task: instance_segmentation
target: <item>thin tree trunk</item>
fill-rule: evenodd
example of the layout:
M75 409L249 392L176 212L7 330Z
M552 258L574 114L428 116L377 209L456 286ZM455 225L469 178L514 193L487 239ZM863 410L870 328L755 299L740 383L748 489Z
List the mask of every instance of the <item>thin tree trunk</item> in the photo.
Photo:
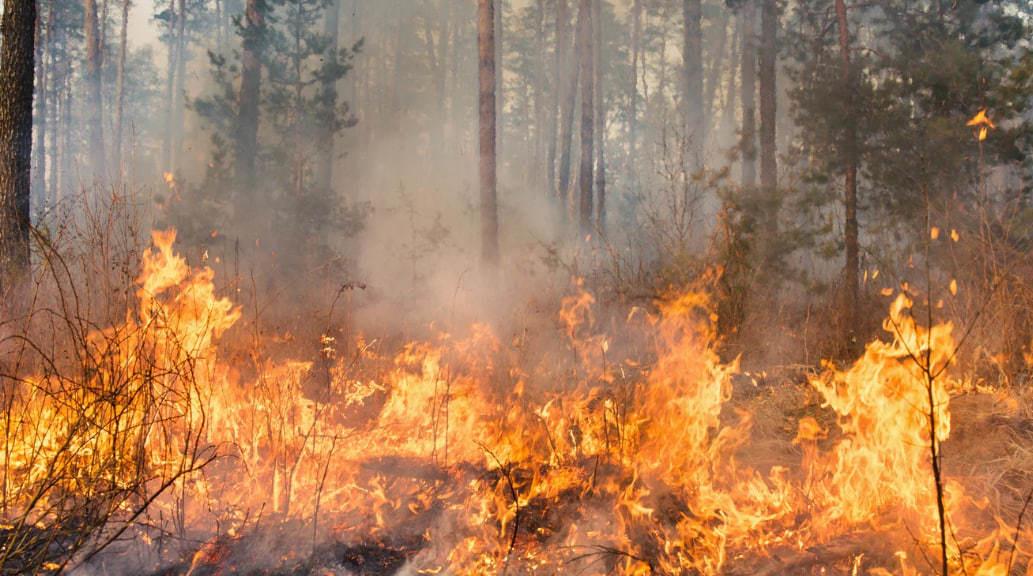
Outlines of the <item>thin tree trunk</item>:
M596 181L596 225L601 235L605 233L606 225L606 167L605 148L607 115L604 88L604 82L602 50L603 41L602 26L602 0L594 0L593 9L593 31L592 40L594 79L594 129L596 136Z
M60 178L57 198L54 202L58 203L64 195L72 193L77 182L72 173L73 160L77 153L75 141L72 137L72 112L75 106L73 87L73 76L70 62L66 61L64 77L62 114L61 120L55 131L61 135L60 170ZM68 35L65 33L65 42L68 43Z
M55 53L56 44L60 35L60 29L53 31L52 45L49 50L48 67L51 71L50 89L54 97L54 103L52 107L52 122L48 147L50 159L50 177L47 186L47 200L52 205L56 205L59 193L59 188L61 176L60 165L61 116L64 108L63 88L64 76L62 72L57 66L57 61ZM51 12L53 12L53 3L51 3Z
M558 131L560 119L561 96L562 88L566 86L564 73L565 69L567 19L567 0L556 0L554 63L553 83L551 92L547 161L546 169L550 195L552 191L552 187L557 185L556 180L556 161L558 141Z
M757 93L756 78L757 69L756 62L757 49L756 40L756 26L755 22L756 8L753 0L749 0L742 6L740 16L742 19L741 80L742 122L741 134L742 174L742 187L747 189L756 186L756 158L757 154L756 135L756 97Z
M394 52L392 98L392 113L390 118L391 124L395 127L404 125L402 95L402 90L405 83L402 62L403 54L405 53L407 33L409 27L407 19L409 12L407 8L400 5L398 14Z
M569 41L564 41L564 47L565 54L562 77L563 83L560 135L560 154L558 184L558 196L560 204L562 221L566 222L569 209L570 180L572 163L571 157L572 149L574 115L577 99L577 89L580 66L574 66L573 50L571 50Z
M777 161L776 134L777 110L776 65L777 49L776 38L778 23L777 0L762 0L762 10L760 62L758 77L760 85L760 108L761 184L770 200L777 194ZM768 223L777 225L777 212L772 212Z
M503 19L506 0L493 0L494 6L494 44L496 68L495 74L496 88L495 92L496 106L496 158L500 157L505 158L503 149L505 130L505 104L504 63L504 26Z
M167 32L168 44L166 78L165 111L164 109L165 123L162 138L161 166L163 171L172 171L173 121L174 93L176 66L177 43L175 34L177 18L175 0L169 0L168 9L168 28Z
M102 51L106 53L107 49L108 18L109 0L102 0L101 9L99 20L100 46Z
M546 4L545 0L536 0L535 29L537 45L537 62L535 68L535 74L533 91L534 105L534 119L533 160L530 165L528 180L531 185L547 191L551 185L547 179L543 164L545 160L546 135L546 113L547 107L544 101L544 89L546 77L546 64L547 52L545 40L545 16Z
M129 12L131 4L131 0L122 0L122 18L120 36L119 58L117 67L116 86L116 109L113 142L114 168L120 182L124 181L125 171L123 164L124 111L125 99L125 70L127 54L127 37Z
M238 113L235 148L236 158L236 177L240 199L238 206L254 205L254 199L244 197L251 192L255 183L255 178L259 116L259 102L262 66L260 56L265 40L264 36L265 24L262 0L247 0L245 15L241 78L238 100Z
M33 152L35 157L33 167L32 186L33 194L39 199L45 199L46 191L46 149L45 145L47 120L47 92L48 72L46 64L46 59L53 16L53 1L50 2L49 15L44 26L42 10L37 11L35 31L35 65L36 69L35 112L35 144Z
M173 123L174 135L172 158L172 166L175 171L183 164L183 149L185 126L186 94L186 69L189 52L187 42L186 25L188 16L186 0L179 0L179 12L177 36L177 59L176 86L174 96L174 119Z
M54 2L50 1L47 10L47 31L46 40L47 46L44 53L47 59L47 106L46 131L48 135L39 145L46 146L47 152L44 156L50 155L50 174L44 193L44 203L53 206L57 204L57 149L58 135L54 127L60 124L59 109L60 99L60 85L57 67L55 65L56 60L54 55L59 32L54 23L55 15Z
M301 45L305 31L300 10L299 10L295 18L293 35L294 45L291 56L294 82L294 95L292 117L294 146L293 187L294 198L300 199L304 193L305 185L305 169L306 163L304 134L302 128L301 116L304 112L303 107L303 87Z
M579 179L580 194L579 201L579 229L581 238L586 238L592 233L593 206L594 118L594 105L595 101L594 90L594 57L592 43L593 22L592 7L593 0L580 0L578 20L578 45L576 51L578 55L581 80L580 162Z
M96 0L85 0L86 78L86 105L87 117L86 121L93 179L100 179L104 177L106 170L103 129L102 70L103 53L101 44Z
M435 87L439 109L444 112L449 105L447 92L449 69L448 63L449 59L450 33L451 20L450 15L450 2L446 0L440 0L438 9L439 19L439 37L436 60L436 72ZM447 126L446 118L449 113L445 112L441 117L436 119L434 123L436 134L435 142L438 147L445 150L445 138Z
M0 25L3 41L0 47L0 121L0 293L10 299L12 290L27 284L30 273L30 211L35 35L37 13L35 0L6 0Z
M846 297L844 315L846 331L845 335L847 350L854 350L856 345L859 293L859 251L857 205L857 168L856 131L852 115L854 110L850 45L850 35L845 0L835 0L841 57L841 71L844 93L847 99L843 106L848 112L845 130L845 147L844 196L845 218L844 228L845 240L845 262L844 279L846 286Z
M714 123L716 116L716 101L717 87L720 83L723 70L726 53L730 51L728 39L728 11L722 10L721 15L716 24L718 36L717 45L710 65L709 74L704 85L704 91L703 102L705 111L704 118L704 132L711 133L710 123Z
M479 110L479 164L481 227L481 257L484 264L492 266L497 265L499 249L496 186L496 87L495 6L495 0L478 0Z
M701 0L683 0L683 60L685 80L685 91L683 97L683 109L686 145L691 168L695 170L701 167L705 140L705 131L703 103L702 37L701 24L702 15Z
M741 54L743 46L743 28L741 18L737 18L734 28L734 34L730 48L729 57L729 64L727 68L727 75L722 81L726 82L723 99L720 105L722 113L722 117L720 125L722 134L728 134L733 131L738 117L737 110L739 91L738 87L741 69ZM715 106L720 98L715 95Z
M335 156L335 129L333 120L336 116L337 99L337 85L335 80L327 78L323 82L321 98L324 117L321 125L319 149L320 153L316 182L317 188L322 191L333 191L333 167ZM339 48L339 17L341 0L331 0L324 16L324 33L328 40L326 52L326 61L331 63L336 62Z
M631 64L631 75L628 98L629 106L628 115L628 146L629 150L627 179L631 194L637 193L638 187L638 171L637 167L638 153L638 109L639 93L638 89L639 67L641 56L642 19L642 0L634 0L632 8Z

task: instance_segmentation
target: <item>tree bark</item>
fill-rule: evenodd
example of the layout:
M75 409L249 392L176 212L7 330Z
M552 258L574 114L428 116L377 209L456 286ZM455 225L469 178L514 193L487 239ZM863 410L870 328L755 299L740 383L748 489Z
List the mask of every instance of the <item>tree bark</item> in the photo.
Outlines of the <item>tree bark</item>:
M254 205L254 200L243 197L252 192L255 181L259 116L259 103L262 67L260 58L265 40L264 36L265 24L262 0L247 0L245 11L241 77L238 99L238 116L236 130L235 154L236 158L235 168L239 199L238 206Z
M96 0L85 0L86 75L86 112L87 136L94 179L100 179L104 177L106 169L103 128L102 72L103 52L101 43Z
M760 91L760 107L761 185L766 196L773 200L777 192L777 151L776 144L777 100L776 73L777 46L776 39L778 23L777 0L762 0L761 44L759 73ZM770 223L777 225L777 212L771 214Z
M743 29L741 18L737 18L734 27L734 35L731 41L728 59L727 74L722 80L725 84L725 89L722 98L715 95L715 107L719 106L716 101L720 99L721 119L720 123L722 135L734 130L737 134L738 118L738 98L740 94L741 60ZM741 136L737 136L735 140L737 147Z
M642 0L634 0L632 8L631 59L631 76L629 84L628 103L628 154L627 177L628 185L632 194L637 193L638 187L637 169L638 149L638 104L639 96L638 85L641 54L642 20Z
M721 15L716 23L718 38L716 46L704 87L703 105L704 115L704 132L710 135L712 123L716 129L717 105L716 99L717 87L721 81L721 77L724 70L724 60L730 49L728 39L728 15L726 10L722 10Z
M445 142L448 123L447 118L449 114L446 110L450 105L448 101L448 88L450 36L451 18L450 19L451 3L447 0L440 0L438 8L439 20L439 35L435 86L438 102L443 113L435 122L436 138L436 145L444 149L448 148Z
M316 181L317 188L322 191L331 191L333 187L333 167L335 155L335 129L334 122L338 98L336 81L329 79L325 79L322 86L321 98L324 117L321 126L319 148L320 156L317 168ZM331 63L336 62L339 48L339 17L341 0L331 0L324 16L324 33L328 40L326 55L326 62Z
M496 102L496 157L501 156L505 158L502 151L504 141L505 125L504 121L505 113L504 61L504 27L503 20L505 0L493 0L494 8L494 43L496 70L495 78L496 84L495 96Z
M36 0L6 0L0 28L3 40L0 50L0 124L0 293L10 298L12 288L16 290L28 282L30 271L30 250L29 246L32 142L36 7Z
M565 39L564 46L565 55L561 80L563 85L560 121L560 152L558 183L558 196L560 204L562 222L564 227L569 213L569 199L572 162L571 156L572 152L574 113L577 101L577 88L579 77L580 67L574 65L575 60L570 41ZM566 0L559 0L564 5Z
M76 184L76 180L73 176L73 161L78 151L77 142L72 138L73 116L72 112L75 107L75 101L73 87L73 75L69 57L64 63L65 67L62 101L61 119L55 130L55 135L60 134L59 170L53 171L59 178L59 185L55 202L60 202L60 198L71 192ZM68 43L68 34L64 33L64 41Z
M47 99L47 93L48 71L46 65L46 51L49 45L50 29L52 25L53 13L53 2L51 2L45 25L42 10L37 10L35 30L35 74L36 78L35 101L35 145L33 150L35 158L33 162L32 189L37 198L45 198L46 192L46 155Z
M747 189L756 186L756 159L757 155L756 134L756 97L757 93L756 80L757 67L756 62L757 49L756 42L756 25L755 20L756 8L753 0L747 0L741 8L742 27L741 70L741 93L742 115L741 142L742 168L741 183L742 187Z
M530 165L528 180L532 186L547 191L551 185L548 180L544 168L546 141L546 113L547 107L544 101L544 91L546 76L546 60L547 50L545 40L545 16L546 4L545 0L536 0L535 11L535 27L537 46L537 59L533 91L534 103L534 118L533 160Z
M116 109L113 142L112 147L114 159L113 166L119 182L124 182L125 172L123 161L124 115L125 95L125 70L127 54L127 42L128 18L131 4L131 0L122 0L122 17L120 35L119 59L117 64L116 87Z
M481 258L484 265L493 266L497 264L499 251L496 187L496 80L495 13L495 0L478 0L479 106L479 166L481 226Z
M596 226L600 234L605 234L606 226L606 163L605 148L607 115L604 89L604 82L602 50L603 45L602 22L602 0L593 0L593 24L592 45L594 64L594 129L596 136L596 177L595 181L596 189Z
M173 128L174 132L173 136L172 169L176 171L183 163L183 147L185 127L186 93L186 66L189 54L186 27L188 16L186 0L179 0L179 16L177 20L177 63L176 80Z
M846 285L846 293L844 315L846 345L849 352L856 348L859 295L859 250L857 208L857 142L856 129L853 119L854 110L850 45L850 35L845 0L835 0L841 61L841 73L845 98L844 107L848 111L845 129L844 172L844 196L845 218L844 226L845 242L845 258L844 281Z
M553 186L557 186L556 177L556 163L560 117L561 102L566 101L560 96L566 86L565 70L567 37L566 39L568 17L566 0L556 0L555 27L554 65L553 84L551 94L547 159L547 164L546 168L550 195Z
M685 90L683 96L683 110L684 134L691 170L697 170L702 166L703 152L706 139L703 104L702 36L701 25L702 13L701 0L683 0L683 57Z
M168 27L167 31L168 39L166 78L165 111L164 109L165 123L162 137L161 166L163 171L172 171L173 123L174 95L177 49L177 44L175 35L177 14L175 0L169 0L167 11L168 15Z
M593 0L580 0L578 20L578 45L577 49L581 81L580 161L579 178L579 230L582 240L591 234L594 214L593 203L594 119L594 105L595 101L594 90L594 57L592 43L593 22L592 7Z

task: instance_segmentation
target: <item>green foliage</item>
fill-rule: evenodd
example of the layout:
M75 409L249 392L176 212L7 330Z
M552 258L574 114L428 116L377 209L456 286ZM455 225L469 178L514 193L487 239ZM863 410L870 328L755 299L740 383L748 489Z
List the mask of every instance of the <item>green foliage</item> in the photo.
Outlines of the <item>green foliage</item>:
M331 0L267 0L259 4L266 24L262 30L250 29L238 18L235 22L242 43L261 55L262 72L257 189L243 201L255 202L258 197L267 207L271 225L277 232L273 237L283 244L278 251L285 254L304 254L314 260L330 261L334 258L329 232L334 231L347 236L361 229L365 208L345 205L333 190L319 184L315 172L328 138L357 123L347 103L336 98L336 86L351 70L353 58L362 48L362 41L351 47L331 51L331 37L323 31L323 19ZM221 221L226 211L236 212L230 193L236 185L233 181L233 142L238 126L238 89L241 70L239 51L228 54L209 53L213 83L209 94L193 102L193 107L207 123L212 135L212 156L206 179L208 191L222 191L223 201L209 207Z
M866 218L885 219L905 224L924 214L926 194L937 206L949 198L964 198L975 192L981 150L964 122L981 108L987 107L998 128L982 148L985 164L1008 163L1028 156L1028 124L1020 115L1029 97L1022 93L1023 80L1016 66L1028 59L1028 50L1017 43L1026 32L1024 23L1012 10L1014 2L959 1L948 7L936 2L886 2L861 10L851 10L852 66L848 82L843 82L832 0L806 0L797 7L787 46L794 86L791 95L795 120L800 130L799 145L807 159L808 183L838 195L837 187L826 184L841 172L847 147L844 137L851 126L857 136L857 153L863 176L862 195Z

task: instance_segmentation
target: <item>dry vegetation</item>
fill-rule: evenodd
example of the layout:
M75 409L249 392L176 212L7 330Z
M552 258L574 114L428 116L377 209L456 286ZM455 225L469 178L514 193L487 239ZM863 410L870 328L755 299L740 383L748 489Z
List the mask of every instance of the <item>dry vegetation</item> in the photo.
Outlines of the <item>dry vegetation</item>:
M690 286L635 299L615 289L612 267L571 283L561 295L540 294L511 317L442 332L439 325L411 335L356 333L348 329L347 286L290 330L263 307L261 293L179 256L172 231L141 237L133 204L115 196L34 239L40 258L28 313L4 324L3 501L3 572L330 573L342 574L555 572L649 574L936 573L943 553L952 574L1025 574L1033 547L1027 510L1033 461L1026 448L1033 434L1033 400L1028 396L1029 348L985 325L1024 313L1021 268L977 301L964 290L941 289L949 305L922 307L923 294L913 288L876 299L890 310L881 337L838 365L795 363L742 369L737 344L719 337L713 303L723 280L718 272L704 273ZM952 250L956 258L1003 258Z

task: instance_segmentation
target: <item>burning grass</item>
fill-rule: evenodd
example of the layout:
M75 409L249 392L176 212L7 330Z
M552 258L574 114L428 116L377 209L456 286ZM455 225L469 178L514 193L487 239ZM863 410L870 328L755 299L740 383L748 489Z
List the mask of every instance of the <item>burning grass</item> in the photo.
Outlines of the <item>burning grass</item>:
M970 437L993 432L1017 447L1027 442L1031 429L1020 400L1002 391L977 391L954 363L957 341L951 324L922 325L910 314L911 300L900 294L890 308L884 341L871 341L860 358L843 368L829 364L797 381L759 387L732 361L719 357L714 315L704 291L671 294L650 310L632 309L620 323L597 321L595 300L579 281L558 308L558 320L549 334L505 339L485 325L402 344L393 350L363 337L344 342L324 333L306 357L276 353L265 335L240 330L241 307L217 292L210 268L193 269L173 250L174 232L157 233L142 258L131 306L121 321L105 327L68 322L73 344L57 355L21 339L28 358L4 387L3 496L0 565L8 573L72 568L198 574L239 572L375 574L614 573L627 574L936 573L941 550L939 520L944 519L947 561L957 573L989 575L1025 572L1032 548L1022 491L1030 469L1021 452L995 451L970 439L952 450L953 425ZM974 410L961 420L951 410L991 399L1008 410Z

